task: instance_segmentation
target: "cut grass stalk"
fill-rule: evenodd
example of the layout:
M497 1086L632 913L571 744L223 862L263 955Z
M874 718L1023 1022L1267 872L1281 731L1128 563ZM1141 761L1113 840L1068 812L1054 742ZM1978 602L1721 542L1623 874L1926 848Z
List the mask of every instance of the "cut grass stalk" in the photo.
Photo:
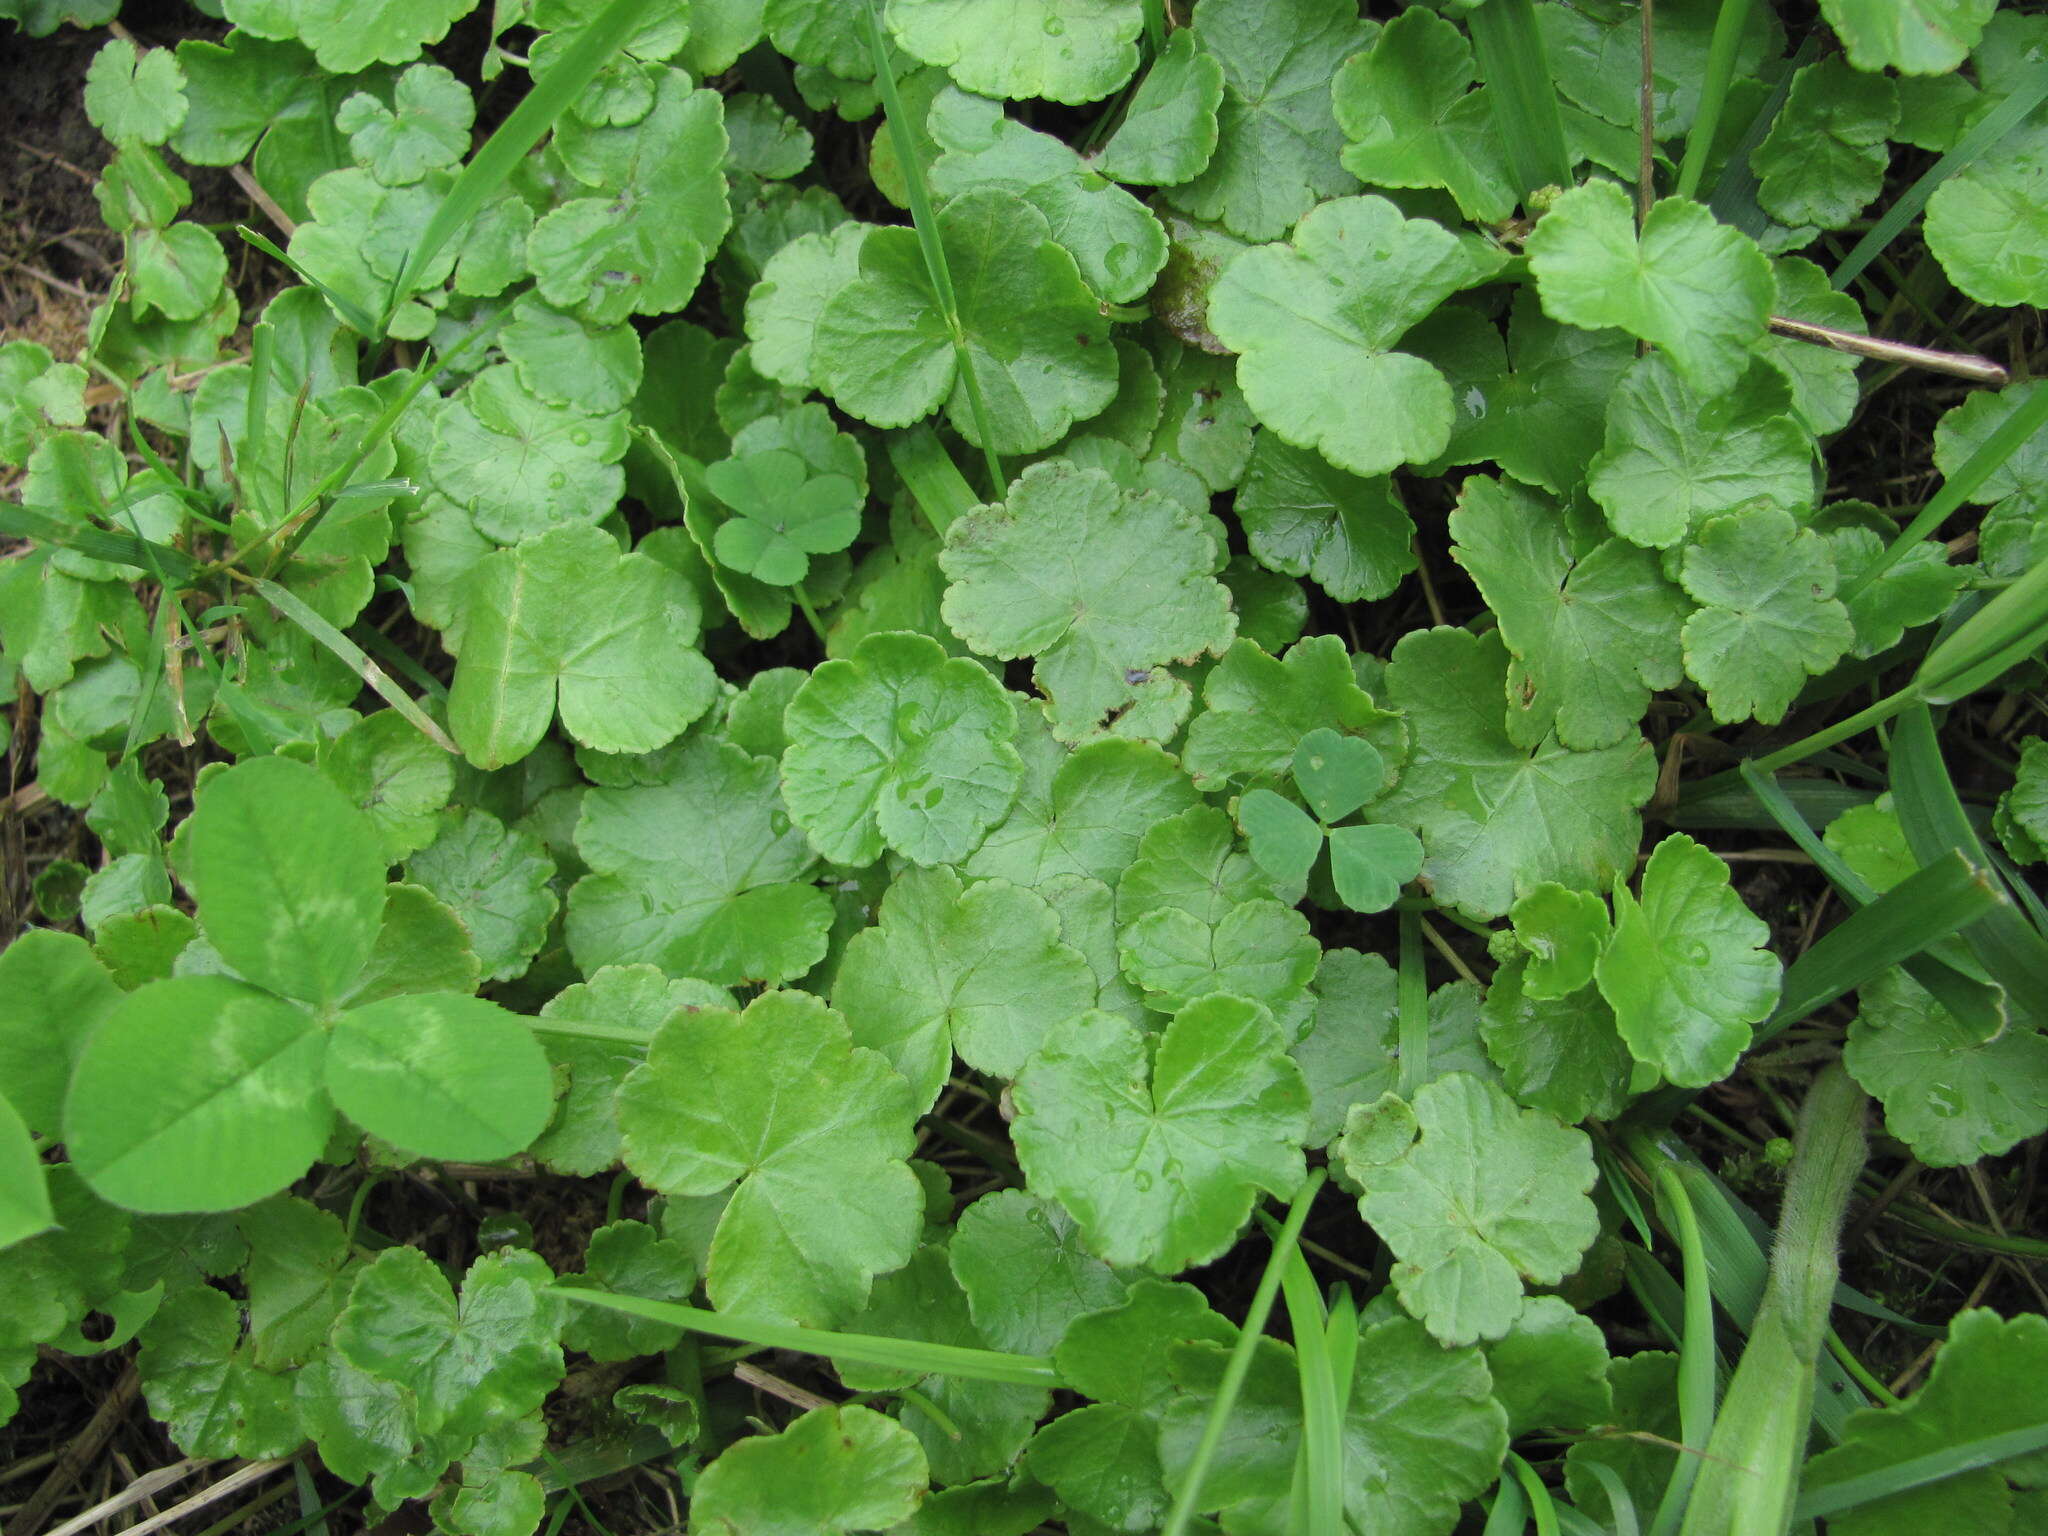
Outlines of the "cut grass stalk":
M1689 1500L1680 1536L1781 1536L1790 1524L1799 1471L1813 1413L1815 1373L1839 1274L1838 1243L1847 1205L1867 1154L1862 1122L1868 1100L1838 1062L1818 1076L1804 1104L1766 1291L1707 1446L1706 1460Z
M870 49L888 127L904 181L913 224L935 296L950 333L960 376L987 463L991 500L1001 501L1007 485L997 454L988 413L960 317L959 306L944 248L940 239L925 174L908 124L904 120L902 103L875 0L862 0Z
M1253 1295L1184 1480L1162 1531L1162 1536L1185 1536L1195 1515L1206 1478L1250 1368L1254 1351L1265 1329L1285 1267L1287 1254L1293 1250L1315 1195L1327 1177L1327 1169L1312 1169L1290 1207Z
M821 1357L932 1375L1054 1389L1063 1385L1051 1359L889 1337L841 1333L794 1324L730 1317L708 1309L557 1285L547 1288L548 1294L575 1304L593 1306L670 1324L694 1332L760 1346L792 1350Z
M1532 0L1491 0L1465 15L1482 76L1488 83L1496 123L1525 203L1530 194L1545 186L1571 187L1573 162L1565 136L1555 86Z

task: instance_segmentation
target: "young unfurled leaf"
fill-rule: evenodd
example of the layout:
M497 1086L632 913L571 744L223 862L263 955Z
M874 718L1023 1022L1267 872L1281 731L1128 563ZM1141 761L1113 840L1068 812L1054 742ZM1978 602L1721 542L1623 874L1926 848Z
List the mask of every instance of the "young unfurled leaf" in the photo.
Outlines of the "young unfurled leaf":
M601 752L649 752L668 743L711 704L716 679L710 665L697 650L698 601L684 578L643 553L621 555L610 535L589 526L562 526L484 558L472 572L471 614L449 700L449 723L472 764L493 769L522 759L539 741L558 710L570 737Z
M1516 943L1530 956L1521 984L1531 998L1554 999L1573 993L1593 980L1595 965L1608 940L1611 926L1607 906L1597 894L1545 881L1514 902L1510 912Z
M1305 1175L1300 1146L1309 1100L1298 1068L1286 1056L1279 1028L1265 1008L1239 997L1209 996L1182 1011L1151 1041L1126 1021L1097 1011L1055 1024L1012 1088L1018 1111L1012 1134L1032 1186L1057 1198L1077 1218L1092 1249L1112 1265L1143 1265L1166 1275L1213 1258L1229 1247L1249 1215L1258 1189L1286 1199Z
M1537 493L1508 482L1477 476L1465 481L1450 520L1454 556L1471 574L1499 621L1500 632L1515 659L1506 678L1509 733L1518 741L1534 745L1554 731L1559 743L1579 750L1612 746L1634 735L1653 690L1675 687L1684 676L1677 630L1689 611L1684 596L1661 572L1654 555L1616 538L1578 555L1562 515Z
M841 408L879 427L908 426L945 404L951 424L976 445L1003 454L1034 452L1052 445L1074 424L1103 410L1115 395L1117 367L1106 320L1071 256L1054 238L1045 216L1015 193L986 189L955 198L935 216L957 302L961 329L987 409L992 440L982 445L945 309L935 295L916 234L906 227L870 229L861 247L859 275L830 298L817 322L811 368Z
M1521 1109L1499 1088L1458 1072L1426 1084L1414 1098L1418 1139L1394 1161L1345 1160L1350 1175L1364 1189L1359 1212L1397 1256L1392 1279L1402 1302L1442 1344L1456 1345L1505 1336L1520 1311L1523 1279L1553 1285L1571 1272L1600 1229L1589 1193L1598 1175L1586 1135L1537 1111Z
M1687 384L1705 396L1717 395L1734 385L1747 363L1751 343L1763 337L1774 291L1769 264L1753 241L1715 220L1705 207L1689 199L1665 198L1654 205L1638 237L1628 193L1612 182L1594 181L1564 193L1541 218L1526 245L1545 312L1555 319L1590 329L1615 326L1664 349Z
M1856 1080L1883 1103L1887 1130L1910 1147L1917 1159L1931 1167L1963 1166L2001 1153L2048 1128L2048 1039L2017 1019L1988 1043L1975 1035L1903 972L1893 969L1860 991L1858 1016L1851 1023L1842 1058Z
M790 741L782 763L783 793L793 818L823 855L845 865L872 863L887 846L924 865L963 858L1011 804L1022 764L1010 742L1015 729L1014 705L999 683L978 663L946 655L942 647L924 636L887 631L864 639L851 656L822 663L792 698L785 718Z
M1449 296L1494 274L1500 262L1431 221L1405 218L1392 203L1374 196L1326 202L1300 221L1290 243L1256 247L1232 262L1211 292L1208 314L1210 329L1239 355L1238 381L1259 420L1296 446L1314 448L1339 467L1365 477L1436 457L1449 441L1453 413L1449 385L1432 365L1393 348L1407 330ZM1364 399L1379 402L1373 411L1358 408Z
M1332 115L1329 85L1340 63L1369 43L1371 30L1346 0L1203 0L1190 27L1203 51L1220 64L1224 83L1216 150L1202 174L1171 189L1171 202L1198 218L1218 223L1247 240L1272 240L1281 236L1322 197L1351 191L1356 181L1339 161L1345 140Z
M649 962L673 974L726 984L749 980L778 981L801 975L823 958L832 909L823 893L802 880L817 858L801 830L790 824L777 785L776 764L709 737L698 737L680 747L656 784L587 792L576 832L577 851L593 872L575 885L568 901L567 939L578 964L587 974L606 964Z
M871 1278L908 1262L916 1242L922 1195L907 1162L916 1110L909 1088L878 1053L854 1046L841 1016L807 993L770 992L739 1013L713 1008L678 1014L662 1027L642 1064L622 1084L617 1108L629 1168L665 1194L713 1196L736 1184L711 1241L706 1287L714 1307L828 1328L849 1319L865 1302Z
M1115 181L1166 187L1191 180L1205 169L1219 144L1218 112L1224 93L1224 72L1213 54L1199 48L1191 28L1173 32L1164 50L1153 60L1124 112L1123 120L1094 160L1095 168Z
M974 1069L1011 1078L1038 1047L1050 1026L1096 1005L1097 981L1085 957L1062 941L1058 916L1040 895L1003 880L985 880L965 888L951 869L907 870L890 888L873 925L849 942L833 983L832 1004L844 1014L856 1043L882 1053L908 1082L920 1107L934 1102L949 1073L955 1051Z
M1423 840L1426 856L1421 875L1438 900L1481 918L1499 917L1522 894L1547 881L1603 890L1632 862L1641 833L1637 810L1654 787L1656 764L1648 745L1638 740L1586 752L1571 752L1551 740L1529 750L1515 745L1501 720L1509 657L1500 638L1444 629L1411 632L1397 645L1388 667L1389 702L1404 712L1413 743L1395 789L1374 808L1375 819L1406 826Z
M719 461L705 469L706 483L723 504L737 514L718 525L713 547L719 562L771 584L787 586L802 582L809 572L811 555L833 553L848 546L860 530L861 488L852 480L836 474L812 476L804 461L792 452L772 450Z
M1273 431L1259 433L1234 506L1253 556L1268 569L1314 580L1334 600L1345 603L1388 596L1415 565L1413 525L1391 482L1384 477L1361 478L1333 466L1316 451L1293 447Z
M1726 1077L1750 1041L1752 1025L1768 1017L1779 996L1780 965L1764 948L1770 927L1751 912L1731 886L1727 867L1716 855L1683 833L1665 837L1644 866L1640 900L1615 887L1616 928L1596 967L1600 990L1615 1010L1617 1026L1633 1054L1681 1086L1702 1087Z
M1068 741L1085 737L1131 701L1156 666L1224 650L1236 630L1229 592L1213 576L1220 558L1209 529L1200 518L1153 492L1122 492L1106 472L1055 460L1030 467L1012 483L1006 502L978 508L950 525L940 562L950 582L942 607L947 625L979 653L1004 659L1033 656L1035 681L1048 696L1055 734Z
M962 88L984 96L1045 99L1071 105L1100 100L1128 79L1138 62L1137 40L1143 15L1137 0L1028 0L993 13L969 0L889 0L886 18L898 44L914 58L946 68Z
M736 1532L799 1529L829 1536L894 1527L911 1517L930 1481L925 1453L907 1428L870 1408L850 1404L811 1409L777 1434L747 1437L728 1449L702 1473L691 1501L692 1522Z
M165 143L184 121L188 110L185 77L176 53L166 47L142 52L125 36L111 39L99 49L86 73L83 104L90 120L113 143L135 142L154 145Z
M1236 642L1211 672L1204 686L1204 712L1190 725L1184 758L1196 787L1210 791L1230 781L1280 776L1290 771L1302 741L1315 730L1330 729L1368 741L1386 764L1397 764L1406 753L1406 732L1396 716L1378 707L1356 681L1346 649L1338 636L1305 637L1276 660L1249 639Z
M1687 672L1707 689L1708 702L1717 720L1734 722L1753 717L1767 724L1781 720L1809 676L1822 674L1848 651L1856 638L1847 609L1835 597L1836 572L1825 541L1781 510L1760 509L1710 519L1684 555L1681 578L1688 593L1702 605L1685 623L1682 632Z

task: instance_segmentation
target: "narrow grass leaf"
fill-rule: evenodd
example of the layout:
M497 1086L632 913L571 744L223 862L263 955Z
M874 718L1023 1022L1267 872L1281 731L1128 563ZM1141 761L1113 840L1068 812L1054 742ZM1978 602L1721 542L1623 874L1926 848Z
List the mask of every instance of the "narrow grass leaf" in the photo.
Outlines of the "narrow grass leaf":
M1735 73L1736 59L1753 0L1722 0L1712 37L1702 83L1700 103L1687 139L1675 191L1679 197L1695 197ZM1643 24L1650 27L1650 12L1644 12Z
M245 242L283 265L302 281L318 291L352 329L362 336L373 339L381 337L382 327L377 320L353 301L319 280L264 235L246 226L236 225L236 232Z
M34 540L105 561L156 569L178 584L189 581L200 568L195 560L175 548L142 538L74 524L49 514L12 503L0 503L0 533Z
M1837 1515L1857 1506L2048 1448L2048 1421L1898 1462L1880 1470L1831 1484L1800 1496L1791 1512L1794 1523Z
M289 590L264 578L249 578L251 586L285 617L344 662L382 699L438 746L452 754L460 754L455 742L355 643Z
M1280 1279L1295 1345L1304 1417L1303 1462L1307 1531L1338 1531L1343 1523L1344 1468L1343 1421L1345 1402L1339 1395L1327 1330L1325 1311L1312 1276L1298 1246L1289 1243Z
M1557 95L1533 0L1490 0L1466 15L1481 74L1490 89L1495 121L1507 150L1519 190L1525 196L1544 186L1571 188L1573 160L1567 145Z
M933 530L943 537L953 521L980 503L967 479L963 476L934 428L927 422L889 436L887 450L889 459Z

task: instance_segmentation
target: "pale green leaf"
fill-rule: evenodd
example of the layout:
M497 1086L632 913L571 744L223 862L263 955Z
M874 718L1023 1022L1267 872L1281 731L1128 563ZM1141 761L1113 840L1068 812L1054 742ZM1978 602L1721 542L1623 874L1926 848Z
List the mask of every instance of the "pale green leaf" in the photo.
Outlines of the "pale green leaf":
M826 1536L891 1527L911 1516L930 1481L926 1455L908 1429L872 1409L852 1404L811 1409L777 1434L745 1436L702 1471L691 1501L692 1523L742 1536L794 1536L798 1531Z
M1782 719L1808 678L1824 673L1850 649L1856 637L1848 611L1835 596L1836 572L1827 543L1783 511L1760 509L1711 518L1684 554L1680 577L1688 594L1702 606L1684 623L1682 633L1687 673L1706 688L1708 703L1717 720L1732 722L1753 718L1770 725Z

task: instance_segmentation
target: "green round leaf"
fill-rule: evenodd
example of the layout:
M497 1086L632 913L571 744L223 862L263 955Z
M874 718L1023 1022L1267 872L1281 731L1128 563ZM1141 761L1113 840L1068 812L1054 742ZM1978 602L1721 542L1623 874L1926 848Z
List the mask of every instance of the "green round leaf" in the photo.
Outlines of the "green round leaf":
M1129 78L1138 63L1137 39L1143 22L1139 0L1025 0L993 10L972 0L889 0L886 16L898 45L918 60L946 68L962 88L988 97L1041 98L1075 106L1104 98Z
M746 1436L702 1471L691 1501L692 1523L736 1533L814 1532L821 1536L894 1527L911 1518L930 1481L926 1455L908 1429L872 1409L850 1405L812 1408L778 1434Z
M176 54L167 48L140 52L133 41L121 36L104 43L87 70L83 100L87 115L110 141L162 144L176 132L188 114L185 77Z

